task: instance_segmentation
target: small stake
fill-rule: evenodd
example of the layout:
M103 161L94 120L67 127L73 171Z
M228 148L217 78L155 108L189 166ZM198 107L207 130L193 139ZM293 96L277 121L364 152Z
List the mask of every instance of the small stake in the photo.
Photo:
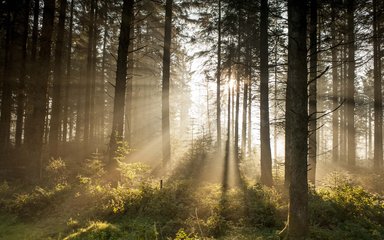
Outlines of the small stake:
M163 187L163 180L161 178L160 183L160 189L164 188Z

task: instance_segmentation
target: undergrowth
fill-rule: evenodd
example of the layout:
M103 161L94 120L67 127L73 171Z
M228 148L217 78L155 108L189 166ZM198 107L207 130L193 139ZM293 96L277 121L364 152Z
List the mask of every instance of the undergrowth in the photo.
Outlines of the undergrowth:
M2 182L0 186L0 216L9 220L0 225L0 230L7 233L7 239L57 239L76 240L85 239L89 240L128 239L178 239L278 239L278 231L284 227L287 211L287 203L282 194L283 190L278 188L268 188L258 184L246 183L240 187L229 188L224 191L219 183L196 183L199 168L205 163L210 146L208 141L195 142L194 148L187 152L182 162L160 187L160 179L151 175L151 167L141 163L126 162L123 155L130 151L123 148L119 160L117 183L110 183L106 165L102 159L88 159L76 164L60 159L52 159L45 171L45 180L38 186L30 186L26 184ZM309 205L310 239L384 239L384 204L380 195L371 193L359 185L342 176L336 175L325 186L310 190ZM25 232L25 235L16 235L12 238L12 231ZM39 234L30 234L28 229L38 229ZM44 228L48 220L42 224L43 219L49 219L50 228Z

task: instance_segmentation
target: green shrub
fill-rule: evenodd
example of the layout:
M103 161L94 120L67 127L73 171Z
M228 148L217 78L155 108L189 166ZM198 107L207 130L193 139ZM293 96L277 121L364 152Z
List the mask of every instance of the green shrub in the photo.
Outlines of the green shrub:
M310 224L313 226L312 231L313 239L384 239L384 206L379 197L368 192L361 187L354 184L344 179L337 184L329 187L323 188L317 191L311 191L309 197L309 204Z
M120 228L112 224L105 222L98 221L94 222L90 222L87 227L78 229L77 231L64 238L64 240L85 240L83 239L92 240L119 240L128 239L126 235L127 234L120 230Z
M44 188L37 186L31 192L23 193L16 193L13 198L8 201L7 209L11 212L18 214L20 216L26 217L30 217L35 216L39 214L48 207L58 203L58 199L59 200L63 194L67 193L70 188L69 185L57 184L54 188L50 189L48 188Z
M57 183L64 184L67 182L68 176L68 171L67 166L65 161L60 158L54 159L52 158L48 163L45 169L46 174L45 177L48 183L59 184Z

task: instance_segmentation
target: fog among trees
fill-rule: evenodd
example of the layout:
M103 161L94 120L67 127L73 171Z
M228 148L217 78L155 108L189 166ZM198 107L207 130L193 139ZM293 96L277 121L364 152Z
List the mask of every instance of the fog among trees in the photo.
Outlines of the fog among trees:
M358 1L354 0L236 0L1 0L0 9L0 239L344 239L384 239L383 110L382 66L384 30L384 2L377 0Z

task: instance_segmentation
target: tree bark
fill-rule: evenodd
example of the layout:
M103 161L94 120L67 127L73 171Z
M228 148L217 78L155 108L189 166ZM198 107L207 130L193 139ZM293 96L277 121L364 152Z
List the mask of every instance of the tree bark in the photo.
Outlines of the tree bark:
M269 88L268 84L269 80L268 61L268 14L269 9L268 4L268 0L261 0L260 30L260 127L261 149L261 157L260 161L261 167L261 176L260 180L262 184L269 186L273 185L272 172L272 163L270 142L269 113Z
M335 23L336 19L336 11L335 1L333 1L331 6L332 10L332 19L331 32L332 44L333 46L331 51L332 59L332 90L333 100L332 98L334 112L332 114L333 137L332 140L332 156L333 162L339 162L339 148L340 150L339 143L339 115L340 111L336 109L340 103L338 90L339 88L339 83L337 57L337 52L336 43L337 45L336 34L337 36Z
M354 96L355 88L354 84L355 76L355 29L354 17L355 5L355 0L347 0L347 29L348 51L348 70L347 93L346 102L347 120L346 118L347 126L347 140L348 166L355 166L356 162L356 151L355 128L354 124L355 120L355 101Z
M16 148L20 148L22 143L22 138L24 118L25 106L25 84L27 72L27 44L28 36L29 14L29 8L30 0L25 0L21 16L22 17L21 22L20 31L21 39L20 37L21 53L20 73L19 77L17 101L17 114L15 140Z
M221 0L218 0L218 10L219 14L218 19L218 39L217 60L217 70L216 91L216 111L217 117L216 121L217 129L217 144L219 154L221 151L221 23Z
M378 20L379 12L377 8L378 6L377 0L373 0L373 38L374 58L373 56L374 64L374 159L373 170L378 171L382 168L383 162L383 140L382 127L383 116L382 95L381 62L381 58L380 40L381 39L380 32L380 25Z
M62 58L64 46L63 37L64 39L64 31L66 15L67 0L60 0L59 15L59 21L57 27L57 33L55 49L55 60L54 64L53 85L52 110L50 125L49 138L50 152L50 156L56 158L58 157L58 147L59 143L62 103L61 99L62 81L63 76L62 71Z
M308 149L307 145L308 135L308 104L307 81L307 48L306 44L307 28L307 20L306 18L307 0L288 0L288 75L286 93L286 135L285 139L286 147L286 160L289 164L289 201L288 222L286 227L286 231L283 231L288 239L306 239L308 232L308 193L307 170L307 157Z
M32 88L31 97L33 107L30 119L30 123L26 125L29 129L29 134L26 134L25 142L30 153L30 157L32 160L31 164L34 164L35 176L41 176L41 169L43 138L45 127L45 119L47 111L48 80L50 72L51 50L53 27L54 22L55 4L55 0L44 0L42 31L40 38L40 47L37 72L36 76L32 81Z
M71 88L70 89L71 84L72 62L72 48L73 24L74 2L76 0L71 0L70 9L69 30L68 39L67 52L67 56L66 67L67 71L65 81L64 99L63 120L62 141L66 143L68 136L68 120L69 118L68 113L70 108L69 103L69 95Z
M309 116L310 116L308 125L309 129L309 147L308 152L309 164L308 180L313 184L315 184L316 176L317 149L317 60L318 56L317 37L317 0L310 0L310 61L310 65L309 82L310 80L309 89Z
M133 10L134 0L124 0L123 4L122 19L120 30L119 44L118 51L117 62L116 79L114 100L113 115L112 131L111 135L109 149L110 163L112 166L116 166L115 158L117 149L119 142L123 140L124 128L124 115L125 103L126 85L127 73L128 51L130 43L130 31L131 25L133 21Z
M171 48L172 22L172 8L173 0L166 0L165 13L164 41L163 64L162 87L162 149L163 165L164 167L170 161L171 157L170 134L169 99L170 73L170 65L171 61L170 57L171 53L170 48Z
M90 8L89 17L90 17L88 25L88 37L87 56L86 77L85 96L84 119L84 144L85 152L88 152L90 136L91 135L90 131L91 111L91 102L92 80L93 54L93 48L94 24L93 22L95 18L95 4L96 0L91 0L91 4Z

